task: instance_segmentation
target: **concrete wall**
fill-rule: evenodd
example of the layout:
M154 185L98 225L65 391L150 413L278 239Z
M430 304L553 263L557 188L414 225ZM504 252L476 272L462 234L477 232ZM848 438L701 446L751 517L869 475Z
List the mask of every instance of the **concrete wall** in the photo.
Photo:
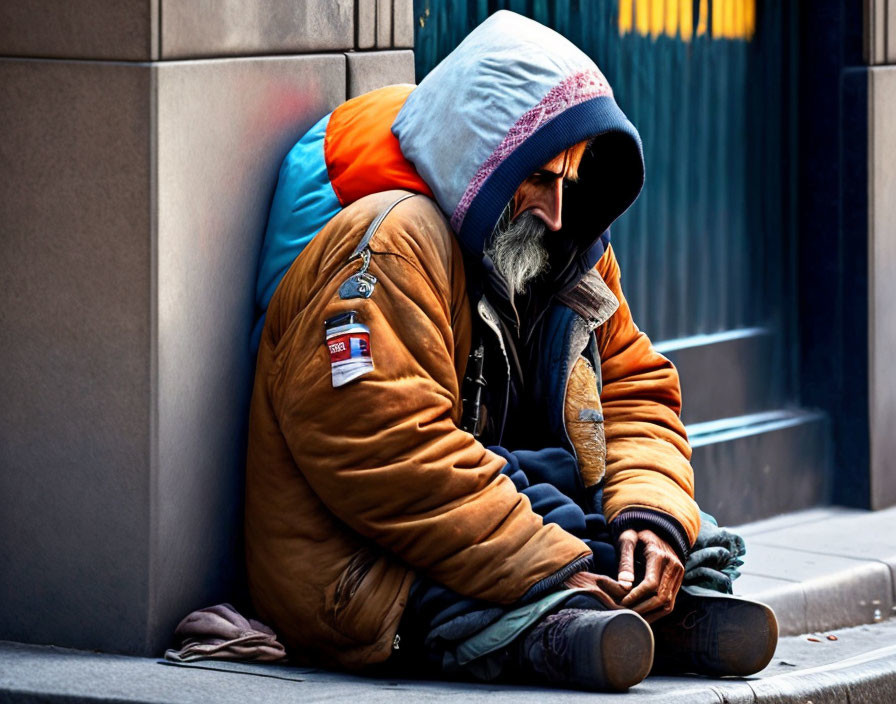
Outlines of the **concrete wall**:
M869 196L869 351L870 355L869 386L871 449L871 496L873 508L882 508L896 504L896 381L894 377L893 355L896 350L896 213L896 65L872 67L869 72ZM891 31L892 43L896 46L896 16ZM891 0L890 5L896 8L896 2Z
M0 366L0 639L140 654L160 654L178 621L192 609L232 597L242 569L241 509L246 417L253 362L248 350L257 257L280 161L297 138L322 115L350 96L388 83L413 81L413 52L404 49L413 35L410 2L362 0L36 0L0 4L0 244ZM361 47L373 21L373 42Z
M871 65L896 64L896 3L892 0L864 0L863 10L865 23L864 42L864 54L865 62Z
M896 315L892 309L896 300L896 0L864 0L864 58L870 67L868 71L868 195L869 322L869 405L871 460L871 504L874 509L896 504L896 420L896 384L893 380L892 358L896 345Z

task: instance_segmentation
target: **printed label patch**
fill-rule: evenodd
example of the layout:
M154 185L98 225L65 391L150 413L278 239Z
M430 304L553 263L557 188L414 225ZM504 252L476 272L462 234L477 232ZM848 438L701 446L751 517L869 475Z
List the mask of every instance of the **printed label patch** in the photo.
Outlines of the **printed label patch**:
M373 370L374 366L370 346L370 336L368 327L357 323L342 324L333 326L327 320L326 335L326 343L331 363L332 383L333 387L339 387Z

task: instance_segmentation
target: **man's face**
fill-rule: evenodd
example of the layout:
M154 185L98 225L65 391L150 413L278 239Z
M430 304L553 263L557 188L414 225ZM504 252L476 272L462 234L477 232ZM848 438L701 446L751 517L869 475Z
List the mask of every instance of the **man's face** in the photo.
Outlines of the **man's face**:
M562 226L561 218L563 189L564 180L569 176L573 162L570 150L566 150L545 164L526 179L517 190L513 198L514 208L512 219L527 211L542 221L549 231L559 231Z
M511 295L523 293L531 281L547 269L549 256L543 240L547 231L557 232L562 226L561 217L564 180L574 175L583 150L573 148L558 155L538 169L523 182L515 193L493 234L486 251L498 271L505 280Z

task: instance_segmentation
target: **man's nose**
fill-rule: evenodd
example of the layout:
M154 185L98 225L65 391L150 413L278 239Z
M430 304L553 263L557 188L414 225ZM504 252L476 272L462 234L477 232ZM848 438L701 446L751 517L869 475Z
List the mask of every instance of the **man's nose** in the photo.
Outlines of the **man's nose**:
M557 231L561 229L562 223L561 219L562 209L563 185L563 179L557 179L549 189L545 189L540 195L537 205L537 213L550 231Z

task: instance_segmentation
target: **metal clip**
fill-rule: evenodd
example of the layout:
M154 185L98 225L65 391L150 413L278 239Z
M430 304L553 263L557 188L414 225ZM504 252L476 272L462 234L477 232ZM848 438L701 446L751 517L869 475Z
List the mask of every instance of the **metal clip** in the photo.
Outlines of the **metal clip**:
M367 271L370 263L371 254L369 249L364 249L360 254L362 261L362 265L358 272L349 277L339 288L339 295L341 299L364 298L369 298L372 294L377 281L376 277L371 274Z

